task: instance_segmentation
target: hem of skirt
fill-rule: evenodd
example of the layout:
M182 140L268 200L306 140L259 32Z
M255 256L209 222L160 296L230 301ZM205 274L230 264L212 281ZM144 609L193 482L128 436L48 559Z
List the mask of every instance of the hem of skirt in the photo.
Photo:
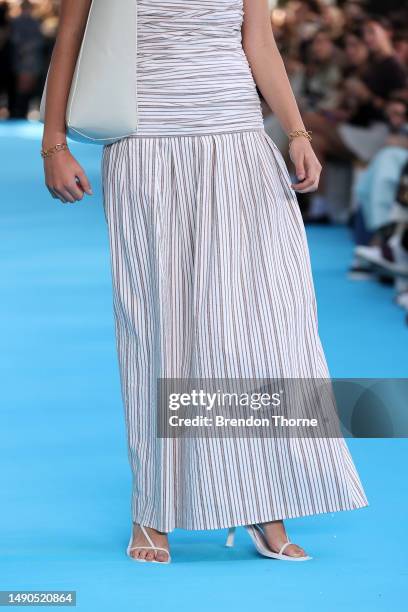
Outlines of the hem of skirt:
M163 533L170 533L176 529L181 529L189 531L212 530L216 530L227 529L233 527L242 527L248 525L265 523L280 520L284 520L335 513L362 509L369 506L369 501L349 505L329 507L323 510L313 511L299 511L284 514L268 512L263 515L257 515L253 517L247 517L244 519L238 519L226 521L218 523L204 521L195 523L185 523L182 521L176 521L172 527L153 521L144 521L143 526L154 529ZM133 523L140 525L140 520L133 518Z
M266 127L262 126L247 128L242 128L227 130L203 132L188 132L184 133L176 132L168 134L163 133L141 134L136 133L126 136L121 140L130 139L139 139L143 138L147 139L174 138L197 138L207 136L213 136L234 134L256 132L264 132Z

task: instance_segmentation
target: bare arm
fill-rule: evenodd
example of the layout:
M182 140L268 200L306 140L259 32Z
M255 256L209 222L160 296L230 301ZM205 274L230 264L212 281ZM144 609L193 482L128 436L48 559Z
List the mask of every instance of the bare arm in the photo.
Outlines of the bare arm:
M62 0L57 37L52 56L47 85L47 99L42 146L47 149L58 143L66 142L66 130L65 119L67 103L74 71L85 28L90 6L92 0ZM46 184L53 196L65 202L71 202L82 199L84 192L91 194L90 185L82 169L69 151L60 151L44 161Z
M56 138L65 138L65 113L71 84L89 10L91 0L62 0L57 38L53 51L47 83L47 98L43 147L53 146Z
M274 38L270 18L270 13L267 0L244 0L244 21L242 31L243 47L252 71L256 83L266 101L277 117L287 134L293 131L305 129L303 121L287 75L285 67ZM321 167L308 140L304 138L298 138L291 144L291 157L296 167L296 172L300 183L293 186L299 192L316 190L320 177Z

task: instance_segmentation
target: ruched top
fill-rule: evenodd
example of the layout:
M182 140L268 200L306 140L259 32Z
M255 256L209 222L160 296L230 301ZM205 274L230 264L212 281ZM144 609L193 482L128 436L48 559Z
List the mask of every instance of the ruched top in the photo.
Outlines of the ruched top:
M138 46L137 59L139 124L136 135L153 136L217 133L264 128L259 98L247 59L242 47L241 29L243 17L243 0L137 0L138 22Z

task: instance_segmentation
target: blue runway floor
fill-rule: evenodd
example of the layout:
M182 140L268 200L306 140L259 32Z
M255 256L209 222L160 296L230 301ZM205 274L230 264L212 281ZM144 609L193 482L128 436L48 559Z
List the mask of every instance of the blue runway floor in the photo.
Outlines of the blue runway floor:
M77 590L78 609L88 612L144 610L188 611L221 610L295 610L319 612L358 610L370 612L403 608L407 595L407 440L349 440L371 506L362 510L287 521L292 540L303 545L314 556L313 562L297 564L277 562L258 557L245 533L240 529L235 550L223 548L225 532L174 532L171 537L173 562L170 566L131 563L124 553L128 538L130 481L114 337L107 231L101 201L98 148L77 145L72 147L91 179L96 196L77 205L63 205L51 199L43 185L39 125L0 123L0 318L1 434L0 457L0 533L1 549L0 590ZM315 228L308 231L319 307L320 330L333 377L408 377L408 332L401 312L391 303L392 290L372 283L352 283L344 276L352 248L346 228Z

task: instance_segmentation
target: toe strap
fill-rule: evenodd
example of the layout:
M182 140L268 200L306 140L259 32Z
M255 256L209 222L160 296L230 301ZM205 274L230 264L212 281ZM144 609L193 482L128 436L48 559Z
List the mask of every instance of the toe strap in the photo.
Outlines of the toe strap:
M155 545L148 533L146 529L143 525L140 525L140 528L147 541L149 545L143 546L134 546L130 548L129 547L129 552L136 550L147 550L160 551L165 552L168 556L169 560L170 558L170 553L168 549L161 547Z
M283 545L279 551L278 555L282 555L286 549L291 543L289 540L284 544Z
M135 546L130 548L129 547L129 552L136 550L148 550L161 551L165 552L169 557L170 555L169 550L166 549L162 547L154 546Z

